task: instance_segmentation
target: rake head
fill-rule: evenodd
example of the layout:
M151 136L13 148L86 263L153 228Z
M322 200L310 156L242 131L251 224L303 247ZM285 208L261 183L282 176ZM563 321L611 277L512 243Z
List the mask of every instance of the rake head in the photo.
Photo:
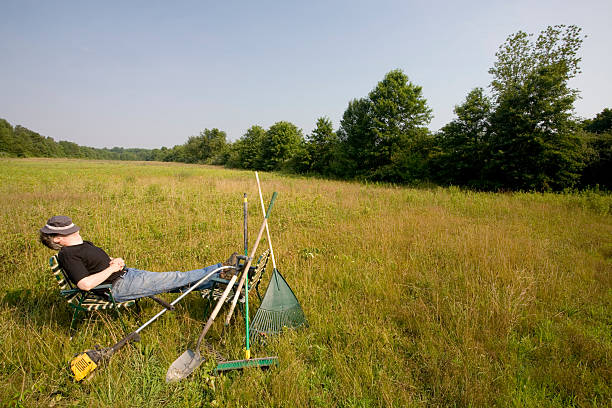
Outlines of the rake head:
M251 323L251 337L255 338L259 336L264 337L279 333L284 327L291 328L295 328L307 324L305 316L301 307L295 295L283 277L278 270L274 269L273 274L263 299L261 305Z

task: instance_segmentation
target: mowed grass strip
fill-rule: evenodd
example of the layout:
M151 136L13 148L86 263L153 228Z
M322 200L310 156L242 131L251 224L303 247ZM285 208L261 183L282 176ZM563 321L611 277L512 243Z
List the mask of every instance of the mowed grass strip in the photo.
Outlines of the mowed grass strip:
M263 346L253 345L252 356L279 355L280 367L265 371L251 370L212 377L213 362L205 363L189 380L167 386L163 380L168 367L186 348L193 347L204 322L205 301L194 294L142 332L142 342L126 347L88 381L73 383L66 366L74 354L96 344L111 345L124 335L114 312L95 313L82 320L72 341L68 329L72 313L60 297L46 263L52 252L38 243L38 230L52 214L70 215L82 229L82 235L134 267L156 271L187 270L224 260L233 251L242 251L242 192L248 193L251 246L262 220L254 173L198 165L39 159L1 160L0 165L0 230L6 238L0 242L0 332L0 399L3 405L24 406L84 405L99 406L310 406L314 407L375 406L609 406L612 402L612 196L597 192L569 194L498 194L463 191L455 188L410 188L342 182L260 173L266 202L274 191L280 192L269 222L278 266L299 299L311 325L305 329L287 332ZM230 358L242 358L244 319L238 317L228 329L218 320L208 336L212 345ZM124 313L131 330L160 310L156 303L143 300L141 310ZM259 302L255 298L251 308L253 314Z

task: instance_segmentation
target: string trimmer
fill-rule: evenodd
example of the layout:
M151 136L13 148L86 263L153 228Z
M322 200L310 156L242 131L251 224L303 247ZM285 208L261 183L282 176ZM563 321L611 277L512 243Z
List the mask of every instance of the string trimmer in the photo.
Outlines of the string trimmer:
M139 333L146 327L162 315L171 308L166 307L148 321L133 332L129 334L114 345L107 348L96 347L78 354L70 363L70 368L76 381L80 381L86 377L98 367L101 363L109 360L115 353L129 342L133 340L138 341L140 338ZM172 302L168 305L172 307L184 297L217 272L224 269L234 268L234 266L222 266L209 273L188 289Z

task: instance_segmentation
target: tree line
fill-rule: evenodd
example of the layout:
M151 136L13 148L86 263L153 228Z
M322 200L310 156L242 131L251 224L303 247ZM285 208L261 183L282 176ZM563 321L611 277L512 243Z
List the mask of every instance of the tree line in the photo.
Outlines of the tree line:
M13 128L4 120L0 120L0 155L16 156L71 157L126 160L147 160L215 164L234 168L314 174L341 179L354 179L409 184L432 182L443 185L455 185L482 190L518 190L555 191L596 186L608 190L612 188L612 110L606 108L592 119L580 120L573 113L578 91L569 87L568 82L580 73L578 52L584 39L578 26L550 26L535 37L521 31L509 36L496 53L497 60L489 71L493 78L486 92L482 87L474 88L454 110L456 117L435 134L428 129L432 114L420 86L413 84L402 70L394 70L386 74L367 96L350 100L336 131L329 117L319 117L311 134L305 136L300 128L287 121L279 121L266 129L255 124L233 143L227 141L226 133L216 128L203 130L198 136L191 136L185 144L159 149L94 149L67 142L56 142L19 126Z
M150 160L151 149L133 148L127 149L116 147L111 149L105 148L102 149L82 146L72 142L64 141L56 142L53 138L43 136L20 125L12 126L7 120L0 118L0 157L46 157L96 159L113 160Z

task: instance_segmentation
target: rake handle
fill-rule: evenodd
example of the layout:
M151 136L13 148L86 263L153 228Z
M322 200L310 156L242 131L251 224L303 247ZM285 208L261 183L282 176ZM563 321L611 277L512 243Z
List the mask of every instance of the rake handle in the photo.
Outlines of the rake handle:
M266 232L272 259L273 264L273 268L276 269L276 264L272 244L270 237L269 227L266 223ZM255 174L257 182L259 195L262 211L263 213L264 209L264 205L260 183L259 176L258 178L258 173L256 170ZM265 216L265 212L263 215Z
M229 325L233 312L238 301L239 296L243 286L253 259L254 257L250 256L247 263L245 267L232 302L230 309L226 318L225 325ZM270 214L272 207L277 196L277 192L274 192L263 222L259 231L257 238L253 247L250 253L251 255L255 254L258 246L263 234L265 228L267 224L267 220Z

